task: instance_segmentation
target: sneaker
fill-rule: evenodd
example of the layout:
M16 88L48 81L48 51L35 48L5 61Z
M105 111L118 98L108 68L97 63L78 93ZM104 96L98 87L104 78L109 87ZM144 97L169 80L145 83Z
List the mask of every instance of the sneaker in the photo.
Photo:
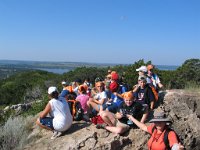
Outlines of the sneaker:
M105 129L106 125L104 124L97 124L96 127L98 129Z
M56 131L55 130L51 138L52 140L62 135L62 132Z

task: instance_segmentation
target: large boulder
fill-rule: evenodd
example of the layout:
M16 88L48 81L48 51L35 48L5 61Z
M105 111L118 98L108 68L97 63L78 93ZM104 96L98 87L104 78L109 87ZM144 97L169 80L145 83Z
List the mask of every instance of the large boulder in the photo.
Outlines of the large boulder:
M200 118L199 120L200 114L200 94L196 92L187 91L183 90L170 90L169 92L168 90L164 98L164 103L162 107L169 115L172 118L173 122L173 126L175 130L178 134L186 149L190 149L195 150L199 149L200 145L200 126L199 128L200 122Z
M42 149L45 150L92 150L92 149L99 150L119 150L123 149L126 150L130 149L139 150L147 150L147 142L149 138L149 135L143 131L139 129L132 129L120 136L111 133L105 130L101 129L96 129L95 125L81 121L79 122L74 122L70 130L65 133L60 137L54 140L51 140L52 133L51 131L47 131L36 126L33 127L33 131L29 137L28 136L30 143L26 145L25 150L31 149L38 150ZM200 145L200 130L199 126L200 122L199 118L200 104L200 94L181 90L169 90L162 94L164 98L159 105L157 109L162 109L172 118L173 122L173 126L172 126L179 136L184 145L187 150L195 150L199 149Z

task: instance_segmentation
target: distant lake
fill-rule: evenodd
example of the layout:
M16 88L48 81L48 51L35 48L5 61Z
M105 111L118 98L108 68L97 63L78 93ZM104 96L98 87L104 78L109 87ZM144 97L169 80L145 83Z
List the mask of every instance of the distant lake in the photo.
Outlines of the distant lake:
M156 65L156 69L157 68L160 70L175 70L180 66L176 66L164 65Z
M45 71L53 73L60 74L66 73L70 71L70 69L63 69L49 68L34 68L36 69ZM175 70L180 66L175 66L161 65L156 65L156 69L157 68L160 70Z
M45 71L58 74L62 74L70 71L69 69L63 69L49 68L34 68L36 69Z

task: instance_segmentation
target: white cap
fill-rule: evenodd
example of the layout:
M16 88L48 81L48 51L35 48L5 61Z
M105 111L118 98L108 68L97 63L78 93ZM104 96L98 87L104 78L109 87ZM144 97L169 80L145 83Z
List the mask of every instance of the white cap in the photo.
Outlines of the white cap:
M62 85L65 85L68 84L64 81L62 81Z
M48 90L48 94L51 94L56 91L58 92L57 88L52 86L53 87L49 87Z
M135 70L138 71L147 72L147 67L146 66L142 66L139 68Z

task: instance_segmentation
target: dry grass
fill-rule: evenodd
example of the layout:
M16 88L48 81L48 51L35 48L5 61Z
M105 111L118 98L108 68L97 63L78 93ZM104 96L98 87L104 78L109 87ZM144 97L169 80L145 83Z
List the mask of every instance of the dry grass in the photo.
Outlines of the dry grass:
M26 119L22 117L16 117L14 118L9 118L3 127L0 128L0 149L2 150L6 150L21 149L25 145L27 140L26 140L31 129L30 121L29 120L28 122L29 118L26 118Z
M185 87L185 90L192 92L195 92L200 93L200 85L194 82L188 82Z

